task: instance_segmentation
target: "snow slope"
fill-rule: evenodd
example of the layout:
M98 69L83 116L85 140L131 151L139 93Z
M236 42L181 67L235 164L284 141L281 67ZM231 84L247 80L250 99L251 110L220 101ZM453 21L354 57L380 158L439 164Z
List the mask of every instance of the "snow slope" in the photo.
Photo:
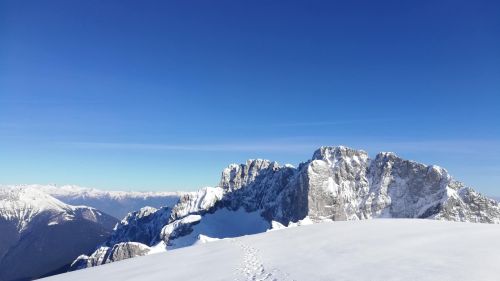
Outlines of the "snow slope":
M249 213L241 209L234 211L224 209L212 214L206 214L201 221L201 216L197 215L192 215L185 218L189 219L190 221L196 220L200 221L192 227L191 232L176 239L173 239L168 247L168 250L189 246L199 242L199 240L212 240L207 238L214 238L218 239L222 238L243 236L249 234L254 234L264 232L271 227L265 219L261 217L259 212L253 212ZM175 231L176 227L171 225L169 225L162 230L164 236L171 236L170 231Z
M253 280L299 281L322 280L384 281L399 280L482 281L498 280L500 273L498 262L500 258L500 225L453 222L417 219L375 219L359 221L326 222L312 225L282 229L254 235L232 238L122 261L50 277L46 281L70 280L75 281L97 280L120 281L132 281L181 280L185 281L234 280L242 281Z
M13 187L21 187L37 189L58 199L66 204L75 205L83 205L92 207L98 209L119 219L123 218L130 212L138 210L143 207L148 206L156 208L166 206L171 207L176 204L179 199L184 193L180 192L137 192L115 191L105 191L93 188L89 188L72 185L64 185L60 186L52 185L45 185L31 184L33 185L0 186L0 188Z

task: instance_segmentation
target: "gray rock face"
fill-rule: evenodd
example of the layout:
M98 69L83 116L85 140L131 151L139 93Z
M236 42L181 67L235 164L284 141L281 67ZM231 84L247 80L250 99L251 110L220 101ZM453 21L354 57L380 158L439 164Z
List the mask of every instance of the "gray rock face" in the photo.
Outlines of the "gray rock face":
M171 208L165 207L158 209L151 207L144 207L137 211L130 213L120 222L115 227L113 233L102 246L89 256L85 255L81 255L70 265L70 270L75 270L100 265L125 259L132 257L146 255L151 249L147 245L153 245L160 241L162 228L169 222L171 212Z
M190 234L194 226L202 222L206 214L213 214L224 209L236 211L243 209L248 212L258 212L269 221L276 221L285 225L308 218L314 222L329 220L357 220L377 218L421 218L468 222L500 223L500 207L499 203L482 195L452 179L446 170L437 166L430 166L403 159L392 153L379 153L372 160L365 151L342 147L322 147L313 154L313 158L296 168L289 166L281 166L277 163L265 160L250 160L240 165L233 164L223 170L219 186L215 188L206 188L198 192L184 195L173 208L169 220L161 230L160 239L168 246L170 242Z
M261 171L275 168L279 168L276 162L271 162L267 160L258 159L256 160L248 160L246 164L232 164L227 168L223 170L220 183L220 186L229 191L240 189L242 187L254 182L256 178L261 172Z
M166 245L170 245L170 241L187 235L192 232L192 227L200 222L203 216L197 215L191 215L175 220L168 224L162 229L161 234L161 238Z
M210 187L206 187L201 189L196 192L192 192L184 194L180 199L178 203L173 207L169 221L172 222L176 220L181 219L191 214L195 214L209 210L214 207L217 202L221 200L224 195L224 189L217 187L216 188Z
M71 265L70 270L75 270L100 265L125 259L136 256L146 255L151 249L147 245L153 245L160 241L162 228L169 222L171 212L171 208L165 207L158 209L150 207L144 207L137 211L130 213L120 222L115 227L113 233L102 246L89 256L85 255L80 255Z
M113 247L101 247L94 252L91 256L81 255L71 264L70 269L71 271L100 265L108 263L122 260L134 257L146 255L151 249L147 246L143 244L134 242L124 242L113 245Z
M314 221L329 220L352 220L376 218L429 218L459 221L500 223L500 210L498 204L456 181L444 169L437 166L429 166L400 158L392 153L381 153L371 160L366 152L342 147L323 147L315 152L311 160L302 164L298 168L282 167L276 163L263 160L249 161L243 166L232 165L223 171L220 185L225 189L224 197L218 205L234 209L242 207L249 211L261 210L266 218L285 224L308 217Z
M285 224L308 217L314 221L329 220L354 220L376 218L426 218L474 222L500 223L500 207L496 202L485 197L451 178L447 171L437 166L430 166L402 159L391 153L381 153L371 160L365 152L342 147L322 147L314 153L313 158L296 169L278 166L274 162L256 166L262 168L252 171L252 181L248 182L245 177L244 168L233 166L223 172L221 186L234 190L225 195L221 201L222 205L235 209L241 206L248 210L262 210L266 218ZM245 183L241 185L230 185L233 183Z
M108 247L123 242L137 242L148 245L154 244L160 240L160 233L163 226L167 224L170 218L171 208L165 207L158 209L150 207L144 207L138 211L130 213L119 223L115 226L114 231L110 238L105 242Z

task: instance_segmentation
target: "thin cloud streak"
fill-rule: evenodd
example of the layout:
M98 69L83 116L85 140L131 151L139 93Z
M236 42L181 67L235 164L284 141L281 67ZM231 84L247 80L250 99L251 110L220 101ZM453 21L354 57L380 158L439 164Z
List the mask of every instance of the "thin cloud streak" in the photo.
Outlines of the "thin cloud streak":
M296 127L319 126L341 125L358 124L369 123L390 122L396 120L394 119L390 119L372 118L370 119L363 119L343 120L321 121L312 121L300 122L278 123L272 124L269 126L278 127Z
M453 153L458 154L472 154L481 153L486 151L491 155L496 155L500 154L500 141L494 140L440 140L418 141L376 141L364 140L363 142L357 141L329 141L317 139L307 141L303 139L299 140L296 139L292 140L275 139L267 141L222 143L190 144L141 143L99 142L67 142L63 144L78 148L95 149L147 150L174 151L236 152L311 152L322 146L331 146L342 145L358 149L367 150L371 155L383 151L389 151L397 153L420 152Z
M379 147L379 149L389 149L389 151L422 152L436 152L449 153L466 154L486 152L490 154L500 153L500 140L429 140L427 141L414 141L384 142L379 143L375 142L370 145L370 147Z
M212 152L235 151L266 151L264 152L273 151L291 152L294 151L309 151L314 148L314 145L308 144L282 144L278 143L266 144L258 144L260 143L252 144L239 143L225 144L189 144L185 145L173 144L163 144L141 143L113 143L91 142L73 142L75 143L68 143L73 146L84 148L111 149L121 149L144 150L184 151L201 151Z

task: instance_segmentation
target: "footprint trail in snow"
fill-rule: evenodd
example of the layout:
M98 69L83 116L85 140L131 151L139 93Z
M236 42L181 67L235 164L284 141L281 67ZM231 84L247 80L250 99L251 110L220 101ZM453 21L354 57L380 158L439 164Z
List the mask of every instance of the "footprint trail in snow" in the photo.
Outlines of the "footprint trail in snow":
M282 273L281 271L277 269L267 270L259 256L259 250L255 248L243 243L238 241L233 240L231 241L238 245L243 252L243 261L238 270L239 275L244 275L246 279L236 279L236 281L296 281L289 278L287 274Z

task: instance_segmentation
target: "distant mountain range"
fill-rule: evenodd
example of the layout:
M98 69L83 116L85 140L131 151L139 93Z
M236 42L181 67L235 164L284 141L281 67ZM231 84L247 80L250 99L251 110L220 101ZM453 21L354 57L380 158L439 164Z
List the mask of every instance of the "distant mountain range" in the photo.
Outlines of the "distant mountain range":
M413 218L496 224L500 223L500 207L499 203L480 194L451 177L445 169L434 165L430 166L403 159L392 153L380 153L371 159L365 151L340 147L322 147L316 151L311 159L295 167L265 160L250 160L245 164L233 164L224 169L218 186L184 194L173 207L156 208L145 208L130 214L120 222L108 240L91 255L82 254L70 267L74 270L99 265L133 257L174 249L217 239L258 233L277 228L328 221L363 220L377 218Z
M111 235L116 224L128 213L146 206L173 206L179 199L182 193L168 192L133 192L105 191L75 186L35 185L18 185L14 186L0 186L0 281L25 280L67 271L72 261L82 253L90 254Z
M71 261L82 252L92 252L98 244L103 243L112 232L114 225L118 222L115 218L96 209L84 206L70 206L37 189L28 187L22 188L4 188L0 188L0 280L4 281L13 280L26 280L54 273L66 271Z
M145 206L157 207L167 206L171 206L175 205L184 192L139 192L117 191L106 191L93 188L89 188L72 185L64 185L60 186L54 185L40 185L34 184L32 185L18 185L9 187L30 187L41 191L54 197L67 204L74 205L81 205L93 207L113 216L118 219L122 219L130 212L136 211Z

